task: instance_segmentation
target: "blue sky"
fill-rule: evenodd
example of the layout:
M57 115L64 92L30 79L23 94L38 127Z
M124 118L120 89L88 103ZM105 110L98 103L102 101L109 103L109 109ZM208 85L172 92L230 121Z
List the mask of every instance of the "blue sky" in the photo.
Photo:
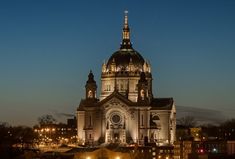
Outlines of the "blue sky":
M135 49L141 53L144 58L149 59L152 66L154 97L174 97L176 105L189 107L210 109L220 111L228 118L232 118L235 111L235 37L235 0L209 0L161 1L157 0L145 1L138 0L102 1L88 0L84 1L44 0L12 1L0 1L0 121L9 123L13 125L33 125L37 123L37 118L45 114L55 115L60 120L58 114L63 113L74 114L81 98L84 97L84 86L90 69L93 70L97 83L100 84L101 65L103 61L108 59L119 47L123 22L124 10L129 10L129 23L131 30L131 40Z

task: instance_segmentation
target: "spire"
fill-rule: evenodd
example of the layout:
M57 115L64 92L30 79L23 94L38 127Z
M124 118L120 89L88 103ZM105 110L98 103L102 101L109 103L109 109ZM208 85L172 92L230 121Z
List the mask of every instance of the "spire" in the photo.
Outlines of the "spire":
M95 82L93 72L92 74L92 70L90 70L90 72L88 76L88 80L87 83L94 83Z
M128 23L128 11L123 12L125 13L124 20L124 25L122 35L122 43L120 49L132 49L132 45L130 41L130 29Z
M130 39L130 35L128 21L128 11L123 12L125 13L124 20L123 36L123 39Z

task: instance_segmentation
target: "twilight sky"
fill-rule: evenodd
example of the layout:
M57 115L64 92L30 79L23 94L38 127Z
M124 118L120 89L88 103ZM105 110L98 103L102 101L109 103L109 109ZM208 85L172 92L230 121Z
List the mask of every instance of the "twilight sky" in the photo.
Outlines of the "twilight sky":
M75 114L80 99L84 97L84 88L88 73L92 69L99 87L102 62L110 57L119 47L123 22L124 10L129 10L129 23L131 30L131 40L135 49L141 53L144 58L149 59L152 67L154 93L155 97L174 97L176 106L199 109L201 114L203 109L215 111L215 116L221 114L228 118L235 117L235 79L235 0L229 0L165 0L152 0L148 1L136 0L122 0L116 1L66 0L1 0L0 5L0 122L7 122L12 125L33 125L37 123L37 118L45 114L51 114L62 121L62 113Z

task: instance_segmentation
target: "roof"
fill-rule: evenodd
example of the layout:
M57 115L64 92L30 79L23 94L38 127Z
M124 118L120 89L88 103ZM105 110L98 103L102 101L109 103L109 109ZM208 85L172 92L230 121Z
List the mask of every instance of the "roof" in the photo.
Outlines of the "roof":
M151 110L171 110L174 103L174 102L173 98L154 98L151 102Z
M78 108L77 107L77 111L83 111L84 109L84 107L92 107L96 106L99 100L97 99L93 99L87 98L89 99L83 99L81 100Z
M151 110L171 110L173 106L174 102L173 98L153 98L149 104L145 103L145 104L137 102L133 102L128 99L123 95L118 92L119 91L114 91L113 93L104 99L105 100L100 101L97 99L92 99L94 100L88 99L82 99L77 110L80 111L86 110L84 108L84 107L88 108L95 107L99 107L103 105L112 99L115 98L119 99L121 101L127 105L127 106L132 107L150 107Z

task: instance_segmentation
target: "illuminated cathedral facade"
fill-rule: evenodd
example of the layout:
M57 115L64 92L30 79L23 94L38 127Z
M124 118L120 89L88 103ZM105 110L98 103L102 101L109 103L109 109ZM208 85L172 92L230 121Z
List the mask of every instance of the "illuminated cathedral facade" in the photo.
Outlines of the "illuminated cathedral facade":
M122 33L122 42L119 50L113 53L107 62L103 62L101 73L101 91L99 99L97 96L97 85L92 72L89 73L85 88L85 99L82 99L77 110L77 130L78 140L81 144L92 145L108 144L110 143L129 144L136 143L142 145L149 143L156 143L156 145L171 145L175 141L176 121L176 112L173 98L154 98L152 91L152 80L151 67L150 63L143 58L141 54L136 51L132 46L130 39L130 29L128 23L128 17L125 12L124 25Z

